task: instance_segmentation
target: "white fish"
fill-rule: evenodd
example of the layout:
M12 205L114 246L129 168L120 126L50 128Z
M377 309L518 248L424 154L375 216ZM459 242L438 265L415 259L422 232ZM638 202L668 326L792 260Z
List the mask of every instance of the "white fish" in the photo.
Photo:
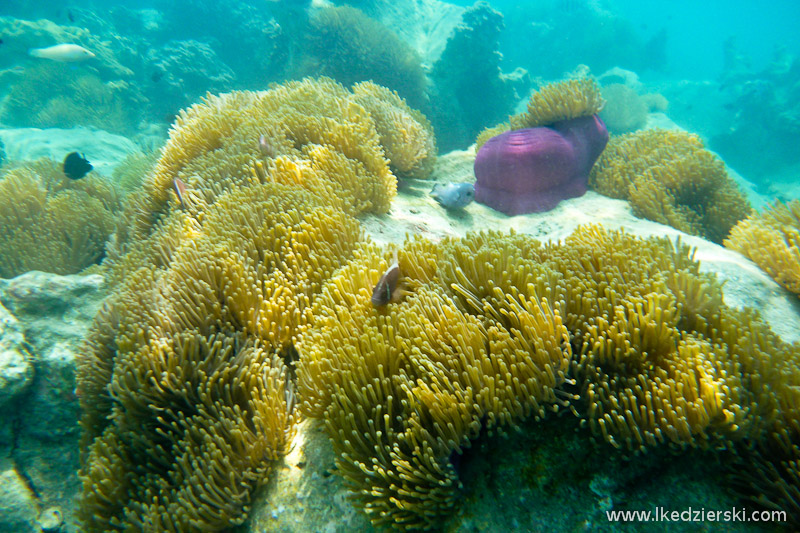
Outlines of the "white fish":
M29 55L35 57L48 59L63 62L81 62L96 57L94 53L76 44L59 44L50 47L29 49Z
M471 203L474 198L474 185L470 183L460 183L440 184L436 183L430 194L439 204L448 209L462 209Z

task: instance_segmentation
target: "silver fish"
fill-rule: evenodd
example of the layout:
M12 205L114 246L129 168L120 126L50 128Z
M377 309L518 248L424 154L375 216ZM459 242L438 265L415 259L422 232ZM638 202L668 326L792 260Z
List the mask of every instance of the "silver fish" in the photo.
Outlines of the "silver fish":
M445 185L439 184L435 184L430 194L437 202L447 209L462 209L471 203L474 199L474 185L470 183L451 183Z
M43 48L29 49L29 56L48 59L61 62L81 62L96 57L94 53L78 45L65 43Z

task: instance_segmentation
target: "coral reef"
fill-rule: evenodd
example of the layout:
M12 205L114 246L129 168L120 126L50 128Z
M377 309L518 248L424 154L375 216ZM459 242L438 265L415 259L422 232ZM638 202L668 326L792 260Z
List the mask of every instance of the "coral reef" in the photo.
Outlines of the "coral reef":
M352 100L363 106L370 114L374 121L386 156L389 160L391 169L396 176L422 179L427 178L433 169L436 159L436 143L432 127L425 116L420 112L411 108L395 92L371 82L362 82L354 85L352 89L354 95Z
M159 55L181 71L201 74L204 70L214 77L219 90L227 91L237 87L265 87L268 83L286 79L291 61L289 49L297 45L307 23L307 17L302 0L256 4L237 2L198 2L191 0L175 0L159 6L157 10L132 9L121 6L114 8L116 31L135 37L143 36L149 50L155 42L166 48ZM188 56L179 50L169 54L164 53L172 40L185 41L195 40L200 48ZM187 92L202 95L207 84L198 78L197 83L186 85ZM196 53L200 54L204 67L198 68L190 63L178 64L179 57L190 59ZM139 25L149 26L149 31L128 32L129 20L135 16ZM232 75L237 85L219 86L223 75ZM146 63L142 69L148 80L156 72ZM159 82L153 84L156 90Z
M776 410L793 417L789 400L780 401L785 372L800 363L800 345L783 344L752 311L738 311L723 305L721 285L714 276L701 273L689 247L663 239L642 239L592 226L579 229L562 244L544 245L526 236L488 232L433 244L418 238L407 241L397 253L404 296L380 310L370 304L371 289L389 262L389 253L368 245L356 251L354 259L329 280L315 304L309 326L298 338L298 393L303 414L323 420L337 456L337 465L356 502L377 526L392 525L400 529L437 528L452 514L459 485L458 458L482 432L502 432L531 417L542 418L549 408L570 407L600 440L633 453L668 444L674 448L731 449L739 442L760 440L770 433Z
M648 130L612 138L590 174L589 186L601 194L630 201L635 215L672 226L682 231L703 237L720 244L733 226L750 212L749 204L732 178L728 175L722 162L713 154L704 148L702 141L695 135L678 131Z
M147 103L142 90L145 84L135 78L140 54L125 37L121 37L108 27L92 24L91 30L83 23L66 22L62 25L46 19L44 14L40 20L25 20L8 17L0 17L0 32L4 37L3 47L6 53L0 60L0 70L10 73L8 99L3 106L1 121L9 125L39 127L89 125L119 133L129 134L136 130L142 117L141 110ZM75 43L94 53L95 57L77 66L28 57L28 49L46 47L58 43Z
M10 124L43 127L51 125L88 125L127 134L151 122L170 123L178 111L208 91L228 91L237 86L265 87L269 83L286 77L286 45L301 42L301 34L287 35L289 28L279 27L268 9L236 3L197 3L177 1L166 4L157 10L114 5L98 10L74 6L54 19L55 12L41 13L42 20L24 20L5 17L0 20L0 31L4 36L3 48L8 52L0 60L0 75L8 76L14 97L9 102L3 121ZM48 46L55 43L76 43L93 52L97 57L70 69L50 61L35 60L26 56L29 48ZM24 117L26 98L33 98L32 117ZM94 87L73 87L77 80L83 80L78 85L90 83L83 78L95 80ZM32 17L34 12L26 8L21 16ZM254 53L241 53L249 48Z
M144 101L139 89L123 81L104 82L97 76L64 64L42 63L25 69L25 75L12 85L7 101L3 108L2 120L11 125L23 127L60 127L67 128L80 125L89 125L115 133L130 134L139 126L139 109Z
M425 104L426 82L418 54L387 27L366 15L358 9L350 6L323 8L311 17L305 47L306 56L296 75L318 75L330 77L347 86L357 82L370 80L395 91L415 108L422 108Z
M290 390L286 389L286 368L281 360L259 345L250 345L235 336L215 335L208 337L187 332L140 346L136 350L119 353L114 359L114 375L108 389L115 401L114 420L86 450L88 457L81 474L84 490L79 509L83 527L88 531L130 529L169 531L216 530L241 522L252 488L268 473L270 462L282 453L287 441L291 419Z
M613 83L602 88L602 94L606 103L599 115L603 120L612 134L619 134L628 133L643 128L646 123L648 113L653 110L665 111L668 101L661 95L656 93L640 95L632 88L622 83Z
M517 100L527 92L528 80L525 75L516 92L514 81L503 74L500 69L501 56L498 41L504 25L502 14L483 1L479 1L465 11L460 24L454 29L441 56L433 66L431 74L431 116L440 149L444 152L467 147L481 129L507 118Z
M474 163L476 200L508 215L545 211L552 209L563 199L585 194L589 172L608 141L608 133L604 124L596 115L603 104L596 82L588 79L578 79L547 85L531 97L527 112L511 117L508 124L502 124L486 130L478 138L478 152Z
M360 225L351 215L367 211L386 212L396 187L381 143L385 141L393 166L423 173L433 153L429 127L396 94L372 84L359 84L352 93L331 79L292 82L261 92L237 92L210 97L181 114L157 163L131 198L111 252L109 276L114 292L92 327L76 377L83 415L81 520L87 531L155 527L162 531L219 530L243 522L254 489L267 479L271 463L285 452L293 427L295 345L299 332L308 328L325 283L364 244ZM135 172L143 163L134 160L128 164ZM411 147L391 146L403 138Z
M275 182L300 186L351 214L386 212L396 192L396 179L389 168L374 121L367 110L352 100L353 94L329 78L319 78L287 83L262 92L233 92L218 96L210 96L181 113L172 129L170 137L152 174L130 202L119 227L116 254L124 250L125 243L146 237L171 207L175 208L174 181L179 178L188 188L186 211L197 221L221 193L234 187L263 182ZM427 135L427 130L409 115L393 126L410 127L410 132ZM384 125L384 139L397 138ZM430 141L426 138L413 142L424 147ZM405 161L398 160L397 167L407 166Z
M96 71L101 77L120 80L129 77L133 74L130 68L122 64L117 56L117 51L112 45L112 41L116 40L116 36L106 34L101 37L85 28L73 25L60 25L43 17L38 20L26 20L10 17L0 17L0 32L4 37L3 47L6 53L0 63L0 67L13 66L4 61L16 61L21 57L26 57L29 49L48 46L58 43L74 43L80 45L93 52L96 57L92 61L92 70ZM54 85L47 90L52 90L57 87ZM29 69L26 66L25 70L27 75ZM31 64L38 64L39 59Z
M796 530L800 524L800 501L798 497L798 481L800 477L800 381L800 347L797 342L789 347L769 332L759 331L746 323L739 334L735 329L727 334L734 339L738 334L743 338L741 354L743 360L751 362L758 370L756 382L769 392L758 397L758 409L763 435L753 446L748 442L738 450L738 454L730 468L739 492L763 508L786 513L787 529ZM781 358L772 358L765 355L776 351L781 354ZM732 327L744 325L740 322Z
M595 72L602 72L617 65L623 65L636 71L661 69L665 66L667 38L665 31L655 32L652 38L646 41L624 11L609 8L606 4L591 1L565 2L559 0L543 0L535 2L516 2L503 7L509 29L502 35L501 44L505 58L510 64L520 65L533 73L546 79L553 79L562 76L564 71L578 64L586 64Z
M761 213L754 213L737 223L731 230L724 242L725 246L741 253L754 262L782 286L800 296L800 201L795 200L787 204L777 202Z
M298 391L305 414L323 419L337 452L337 464L355 499L376 525L391 525L405 529L436 527L451 510L460 484L451 457L462 452L483 428L490 430L518 422L529 416L542 417L545 406L558 401L553 390L564 380L571 354L566 331L557 312L535 294L496 294L497 308L490 315L467 287L455 286L478 307L463 308L433 280L439 252L432 244L419 240L408 242L398 256L408 296L384 312L373 309L368 295L387 262L375 247L362 249L351 263L332 278L314 308L312 327L299 339ZM454 244L451 254L458 254L468 272L485 264ZM463 246L481 247L481 236ZM443 264L451 264L452 257L442 257Z
M151 172L158 159L158 153L154 151L148 153L138 152L127 155L113 170L111 178L121 192L125 194L132 192L141 186L149 172Z
M719 133L710 139L710 146L721 154L729 164L753 181L765 181L765 175L774 174L790 171L790 176L784 181L792 181L796 173L796 168L800 161L794 140L800 131L800 89L796 83L800 74L800 58L790 53L784 48L776 48L773 60L762 70L755 73L745 57L732 37L725 43L725 62L720 87L726 101L726 108L736 111L725 115L726 123Z
M159 48L151 48L147 55L147 62L152 72L150 76L153 83L148 84L147 96L150 102L151 112L158 116L172 114L196 101L207 92L216 93L233 87L237 76L218 56L215 51L209 44L192 40L171 40Z
M573 345L580 354L575 366L575 373L586 408L585 415L594 433L613 445L639 451L665 441L680 446L719 446L746 435L751 428L751 395L767 393L754 384L755 391L747 394L743 375L761 369L737 359L739 347L747 342L735 338L737 311L724 307L720 285L713 276L701 275L688 247L661 239L639 240L618 232L609 232L592 227L579 230L566 240L560 268L567 278L566 323L572 325ZM753 320L756 328L767 329L764 325ZM776 348L768 355L775 358L779 352Z
M114 227L115 217L121 209L119 194L111 184L95 174L78 181L67 179L56 162L44 159L16 167L7 167L0 179L0 194L5 200L0 207L0 277L13 277L31 270L39 270L61 274L76 273L103 259L106 243Z
M95 320L77 370L77 383L82 409L83 449L81 517L86 530L137 528L152 524L167 532L194 529L218 530L243 521L253 489L267 478L271 462L283 453L292 431L293 387L289 374L295 333L309 318L311 306L324 281L348 258L361 236L357 222L341 211L321 203L318 197L297 187L271 183L237 187L222 194L206 212L201 225L192 226L189 214L174 210L161 226L172 230L153 233L149 240L141 241L116 267L117 285L113 296Z
M422 59L424 69L436 62L441 55L453 30L460 22L467 7L437 0L424 0L409 2L398 2L391 0L346 0L334 3L351 5L360 9L367 15L389 27L404 41L416 50Z

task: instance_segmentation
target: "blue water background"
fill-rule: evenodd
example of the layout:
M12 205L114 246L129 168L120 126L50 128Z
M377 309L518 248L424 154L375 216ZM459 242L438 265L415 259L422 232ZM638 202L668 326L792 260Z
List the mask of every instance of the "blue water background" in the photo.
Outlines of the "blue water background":
M633 30L646 42L663 29L667 38L665 75L689 79L714 79L720 75L723 65L723 48L727 39L734 38L738 47L748 54L754 71L762 69L769 63L778 47L785 47L790 54L800 55L800 0L777 0L766 2L751 1L709 0L704 1L682 0L659 2L636 0L540 0L525 2L509 0L494 0L489 4L506 15L506 27L513 27L527 14L549 10L552 17L567 16L588 7L604 9L630 22ZM515 35L504 35L502 52L509 56L513 47L526 45L515 40ZM454 4L467 7L474 3L461 0L454 0ZM583 29L589 33L593 29L588 26Z
M502 40L502 52L510 58L514 56L513 48L526 46L513 32L513 27L535 21L543 12L554 18L587 8L606 10L628 21L636 34L646 41L662 30L666 31L667 67L663 73L675 77L691 79L712 79L720 74L723 64L723 47L727 38L735 38L737 45L748 54L756 71L769 63L777 47L784 47L790 53L800 56L800 39L797 35L800 24L800 2L796 0L772 0L768 2L712 0L701 1L683 0L660 2L633 0L539 0L523 2L508 0L492 0L489 4L506 16L507 31ZM68 10L78 8L95 9L102 15L103 10L118 6L134 9L162 9L170 3L159 0L78 0L68 4L46 0L34 3L27 0L4 0L0 6L0 16L9 14L30 19L45 18L64 23ZM250 3L256 9L267 11L277 3L266 0L257 0ZM187 13L187 36L198 28L191 14ZM474 2L453 0L452 4L468 7ZM593 29L588 26L582 29L590 33ZM193 38L202 40L202 35L193 35ZM213 21L223 25L226 21ZM294 0L278 0L286 3Z
M644 83L637 91L662 94L668 102L667 116L677 125L701 136L731 167L769 193L800 197L800 187L790 194L775 183L795 183L800 161L795 141L800 122L800 39L796 36L800 22L800 0L748 1L533 0L529 1L493 0L489 4L503 15L504 29L498 34L492 24L476 33L491 49L498 40L502 76L522 72L510 96L494 80L500 76L491 53L481 55L465 72L487 69L474 80L463 79L443 88L432 74L435 58L424 58L430 85L452 93L425 107L425 98L401 93L433 121L441 152L469 146L480 130L500 122L526 102L531 90L543 83L586 72L598 77L615 66L630 71ZM303 54L303 10L312 0L77 0L67 3L51 0L0 0L0 14L27 20L48 19L58 26L80 26L105 39L114 31L122 40L138 36L137 49L125 51L118 60L135 72L122 81L138 89L149 105L140 113L135 104L124 104L151 123L170 124L179 110L198 100L206 92L223 92L235 89L266 89L270 83L319 73L284 68ZM104 84L116 84L120 76L95 62L80 66L49 65L65 73L57 82L64 86L85 73L96 72ZM0 71L21 67L42 71L47 65L28 58L23 49L11 53L11 40L0 48ZM0 81L0 98L23 77L11 73ZM355 0L346 3L369 10L370 0ZM372 72L355 73L353 79L375 79ZM452 109L442 104L459 98L462 102ZM42 86L42 98L59 89ZM0 119L11 126L37 125ZM456 5L471 7L473 1L453 0ZM208 64L193 65L193 61L211 57ZM459 50L453 57L463 57L471 51ZM44 39L34 47L55 44Z

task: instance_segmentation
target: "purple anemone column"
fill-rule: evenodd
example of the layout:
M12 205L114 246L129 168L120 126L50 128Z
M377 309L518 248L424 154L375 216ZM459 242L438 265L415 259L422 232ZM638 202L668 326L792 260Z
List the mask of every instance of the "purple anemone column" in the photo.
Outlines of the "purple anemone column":
M589 171L608 141L608 132L602 121L595 115L555 123L549 127L529 128L506 132L490 139L479 150L474 165L476 179L475 200L508 215L547 211L554 208L562 200L583 195L586 191Z

